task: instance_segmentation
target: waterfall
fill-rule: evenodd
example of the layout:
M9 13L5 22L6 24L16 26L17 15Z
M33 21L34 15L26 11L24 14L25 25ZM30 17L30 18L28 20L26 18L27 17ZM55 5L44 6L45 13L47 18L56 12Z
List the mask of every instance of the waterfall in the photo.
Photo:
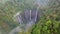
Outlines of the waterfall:
M30 21L31 19L31 9L30 11Z
M16 17L19 19L17 19L20 24L20 26L18 26L15 28L10 32L8 33L11 34L16 34L14 33L19 32L23 30L24 32L28 31L28 29L32 27L37 21L38 16L37 18L38 15L39 17L38 12L38 10L39 8L45 6L43 7L47 6L48 1L43 0L39 0L39 2L37 2L38 6L36 9L31 9L27 10L29 9L22 11L23 15L20 14L22 13L16 13L19 14L14 17L18 16Z
M36 10L27 10L29 11L24 11L24 15L23 13L24 16L21 16L21 14L17 15L18 17L17 21L18 20L20 22L20 26L17 27L12 30L9 34L13 34L17 32L19 32L19 29L21 31L22 30L26 31L24 32L28 31L29 28L32 27L33 23L34 25L37 20L38 11ZM24 19L26 22L26 23L23 21ZM17 14L18 14L18 13L17 12ZM32 19L32 17L33 17L33 18Z

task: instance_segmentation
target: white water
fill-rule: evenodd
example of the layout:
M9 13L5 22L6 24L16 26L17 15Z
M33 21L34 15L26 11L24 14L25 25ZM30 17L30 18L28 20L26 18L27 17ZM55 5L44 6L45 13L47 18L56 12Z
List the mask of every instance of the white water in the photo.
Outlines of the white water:
M30 21L31 19L31 9L30 11Z
M31 16L32 15L32 11L31 10L29 10L29 13L27 13L25 11L26 15L25 15L26 19L30 19L30 20L27 20L28 22L26 24L24 24L23 20L22 20L23 18L21 16L19 12L14 17L18 16L18 20L20 22L20 26L18 26L12 30L11 30L11 32L9 32L9 34L15 34L16 32L21 32L23 30L24 32L27 32L29 28L31 28L35 23L37 21L37 16L38 16L38 9L39 9L39 7L41 7L42 5L44 6L47 5L46 1L43 0L44 2L43 4L41 0L40 1L41 4L39 4L39 2L38 3L39 6L37 8L35 13L34 19L31 18L32 16ZM28 16L28 14L30 15ZM23 24L21 24L22 22ZM29 16L30 16L30 17Z
M37 11L36 12L34 11L35 12L34 15L35 15L34 19L33 18L31 18L31 15L32 15L32 11L30 10L28 14L30 15L30 18L29 19L30 19L26 24L24 24L23 20L22 20L23 19L19 13L16 13L16 15L14 17L17 15L18 16L18 19L20 23L20 26L18 26L11 31L9 34L15 34L16 32L20 32L21 30L24 30L24 32L27 32L29 28L32 27L33 24L35 24L36 21L37 21L37 15L38 15ZM26 16L29 17L29 16ZM26 15L28 15L26 14ZM22 22L22 23L21 23ZM23 24L22 24L23 23Z

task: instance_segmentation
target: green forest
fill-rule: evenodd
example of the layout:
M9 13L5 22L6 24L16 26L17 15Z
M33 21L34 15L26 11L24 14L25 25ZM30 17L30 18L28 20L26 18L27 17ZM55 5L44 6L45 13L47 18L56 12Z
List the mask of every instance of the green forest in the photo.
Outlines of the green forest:
M28 30L28 32L23 32L25 31L19 32L17 33L20 34L60 34L60 0L51 0L51 2L49 2L49 5L44 7L39 7L39 10L37 10L41 13L39 18L40 18L38 22L34 25L33 25L31 29ZM13 29L18 26L19 26L19 23L15 20L17 19L12 17L18 12L21 11L23 12L25 9L30 9L38 7L37 3L36 5L36 0L9 0L3 1L5 0L0 0L0 34L7 34Z

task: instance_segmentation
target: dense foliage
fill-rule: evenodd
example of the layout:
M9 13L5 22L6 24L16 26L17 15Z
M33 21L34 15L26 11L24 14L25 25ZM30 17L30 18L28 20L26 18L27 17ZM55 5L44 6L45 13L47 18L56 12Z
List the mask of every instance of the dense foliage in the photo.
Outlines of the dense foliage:
M35 25L32 30L32 34L59 34L60 33L60 29L59 31L60 28L59 26L60 26L59 18L58 17L56 17L52 17L51 15L50 19L48 15L47 18L43 18L38 22L39 23ZM59 19L58 20L56 19L58 18Z
M42 9L41 8L39 10L41 14L40 14L40 20L38 21L38 23L33 26L32 26L32 29L29 30L28 32L26 32L26 34L60 34L60 5L59 4L60 3L60 0L57 0L57 2L54 3L53 2L50 5L48 9L46 8L46 9ZM5 3L2 3L0 2L0 34L7 34L9 31L11 31L13 28L17 27L19 25L16 21L15 22L13 17L15 13L19 11L23 11L24 9L32 9L32 8L36 8L38 6L35 4L35 2L33 3L33 1L31 0L29 1L27 0L24 1L24 0L18 0L16 1L16 0L10 0L5 2ZM24 32L19 32L19 34L24 34ZM26 2L28 2L26 3ZM58 3L56 4L56 3ZM1 0L0 0L1 1Z

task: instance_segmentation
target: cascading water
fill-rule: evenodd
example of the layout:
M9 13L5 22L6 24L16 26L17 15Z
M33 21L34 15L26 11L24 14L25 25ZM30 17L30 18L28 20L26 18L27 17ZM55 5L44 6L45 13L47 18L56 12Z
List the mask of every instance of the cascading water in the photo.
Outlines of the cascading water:
M38 20L39 14L38 16L38 11L39 7L43 7L47 6L49 1L47 0L34 0L37 2L35 3L39 5L38 6L35 10L35 8L33 9L29 9L22 11L22 14L18 12L14 17L18 16L16 17L19 17L17 19L20 24L20 26L18 26L15 28L10 32L8 33L11 34L17 34L17 32L19 32L23 30L25 32L27 32L29 28L33 26Z
M28 31L28 30L32 25L36 23L38 16L38 11L36 10L27 10L26 12L25 10L23 15L25 16L21 17L23 16L19 14L18 17L19 23L20 21L20 26L19 26L12 30L9 34L15 34L16 32L20 32L22 30L26 31L24 32Z

